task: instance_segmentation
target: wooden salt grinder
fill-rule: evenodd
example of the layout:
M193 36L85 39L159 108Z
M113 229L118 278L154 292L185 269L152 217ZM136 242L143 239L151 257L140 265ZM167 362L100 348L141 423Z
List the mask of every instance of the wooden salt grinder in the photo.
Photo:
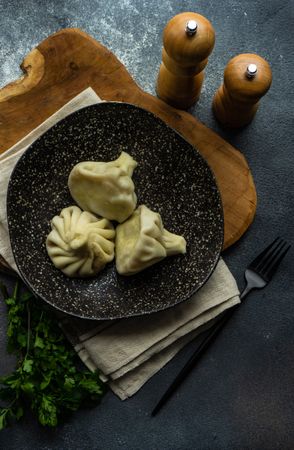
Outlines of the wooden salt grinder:
M213 50L215 39L215 35L214 30L210 22L202 15L191 12L186 12L174 16L167 24L164 30L163 35L162 63L159 71L156 90L158 97L167 103L180 109L186 109L193 105L199 98L204 76L204 69L208 61L208 57Z
M224 74L224 82L217 91L214 97L213 104L213 110L216 117L224 126L234 128L241 127L248 124L253 118L258 108L260 98L265 95L270 87L272 79L272 74L269 64L262 58L255 54L240 54L230 60L225 69Z

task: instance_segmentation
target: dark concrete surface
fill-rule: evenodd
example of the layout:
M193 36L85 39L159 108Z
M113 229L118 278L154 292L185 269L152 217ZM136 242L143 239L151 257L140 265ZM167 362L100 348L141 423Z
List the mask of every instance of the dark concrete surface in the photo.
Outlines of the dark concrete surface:
M278 234L294 242L293 207L294 178L293 117L293 2L274 0L229 0L221 2L216 0L183 1L161 0L82 1L78 0L32 1L0 0L0 85L4 85L21 74L17 67L25 54L48 35L62 27L79 27L107 46L119 57L142 88L154 95L154 87L161 58L161 34L165 24L174 14L190 10L198 12L210 19L216 31L216 46L210 58L201 98L191 112L245 153L254 176L258 195L258 207L255 221L245 236L223 255L242 288L244 268L254 255ZM0 433L0 448L5 450L24 449L75 449L83 450L140 449L157 450L220 449L285 450L294 448L294 299L293 248L282 264L278 274L267 289L252 294L219 337L217 341L175 396L156 418L150 418L150 411L195 347L195 343L188 346L169 364L155 376L130 400L122 402L111 393L106 394L100 406L93 409L78 412L65 424L52 431L41 428L29 415L22 423ZM242 131L226 132L220 129L211 113L212 96L222 80L223 69L230 58L241 52L256 52L270 62L273 73L273 83L271 89L263 99L254 122ZM7 373L13 366L13 359L7 355L5 348L6 319L4 304L0 302L0 374ZM6 280L12 286L13 280Z

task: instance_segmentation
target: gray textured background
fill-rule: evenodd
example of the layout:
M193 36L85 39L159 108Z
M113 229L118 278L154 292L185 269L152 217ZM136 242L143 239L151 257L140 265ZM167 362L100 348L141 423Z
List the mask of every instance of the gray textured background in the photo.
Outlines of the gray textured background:
M293 208L294 177L293 148L293 48L291 35L293 28L293 2L273 0L228 0L222 3L216 0L184 1L127 0L103 2L99 0L33 1L0 0L0 85L3 86L20 75L18 67L23 57L44 38L63 27L79 27L111 49L119 58L142 88L154 95L154 87L161 58L161 34L165 24L176 13L191 10L201 13L211 21L216 31L216 46L210 58L200 102L191 110L197 117L243 151L247 158L255 179L258 196L258 207L255 221L245 236L224 255L241 288L243 284L243 271L246 265L261 248L279 234L294 243ZM154 420L150 416L150 411L164 390L193 350L195 343L188 346L168 365L148 382L130 401L121 402L111 392L105 396L101 405L93 409L78 412L65 424L53 431L44 430L28 415L26 421L0 433L0 448L8 449L153 449L181 450L186 449L294 449L294 298L293 249L268 289L253 294L238 312L200 364L161 413ZM263 99L254 122L242 131L225 132L219 128L211 113L211 100L221 81L224 68L230 58L241 52L256 52L270 62L273 73L273 83L271 89ZM0 374L7 373L13 366L13 359L5 353L5 306L0 302Z

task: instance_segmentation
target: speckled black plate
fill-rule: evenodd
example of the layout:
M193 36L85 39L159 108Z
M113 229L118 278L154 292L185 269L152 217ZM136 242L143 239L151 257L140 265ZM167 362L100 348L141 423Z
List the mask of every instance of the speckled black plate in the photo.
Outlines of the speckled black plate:
M216 266L223 243L223 213L220 196L213 174L202 156L176 132L151 113L130 104L110 102L87 107L72 114L57 124L32 144L18 162L10 179L7 202L7 211L10 237L15 260L23 279L36 294L50 304L67 313L80 317L94 319L111 319L138 315L163 310L187 299L205 283ZM50 230L50 220L64 208L73 204L67 185L68 175L75 164L84 160L106 161L115 160L123 150L131 154L138 163L133 177L139 204L144 204L162 215L164 226L170 231L185 236L187 243L187 254L168 258L139 274L129 277L124 277L117 274L114 263L109 264L95 279L70 279L54 267L47 254L45 245L46 237Z

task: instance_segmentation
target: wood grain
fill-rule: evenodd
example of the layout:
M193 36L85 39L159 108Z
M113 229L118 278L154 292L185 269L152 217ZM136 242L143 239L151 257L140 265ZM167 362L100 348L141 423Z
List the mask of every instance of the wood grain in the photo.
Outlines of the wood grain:
M224 249L238 240L246 230L253 220L256 208L256 191L251 173L243 155L219 136L188 113L173 108L157 98L146 93L138 87L121 62L107 49L88 35L78 29L63 29L45 40L25 58L21 67L25 73L23 77L0 90L0 154L17 142L85 88L91 86L102 99L132 103L151 111L175 129L197 148L208 162L215 174L221 193L224 208L225 226Z

